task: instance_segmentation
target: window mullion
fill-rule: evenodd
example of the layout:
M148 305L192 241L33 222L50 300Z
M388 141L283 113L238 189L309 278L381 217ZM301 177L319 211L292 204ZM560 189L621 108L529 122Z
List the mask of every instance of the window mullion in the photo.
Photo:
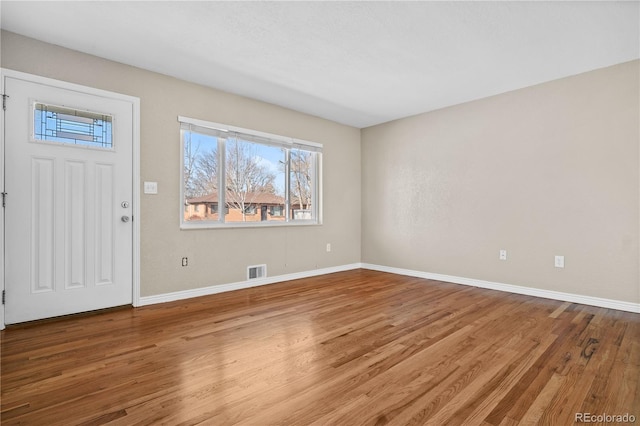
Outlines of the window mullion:
M319 167L320 169L319 160L319 156L317 152L313 152L312 155L311 180L311 187L312 193L311 200L313 208L312 210L313 214L312 220L319 221L319 204L320 200L319 189Z
M285 148L285 181L284 185L285 187L284 191L285 199L285 222L290 222L291 218L290 217L290 210L291 212L290 203L290 150Z
M218 138L218 209L219 211L218 216L219 223L225 223L226 209L226 139Z

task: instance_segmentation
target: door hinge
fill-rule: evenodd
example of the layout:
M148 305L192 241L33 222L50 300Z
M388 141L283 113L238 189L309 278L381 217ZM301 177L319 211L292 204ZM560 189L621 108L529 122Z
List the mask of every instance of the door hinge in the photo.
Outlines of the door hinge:
M5 192L3 192L1 193L2 197L2 206L3 208L6 207L6 196L9 195Z
M6 104L7 98L11 97L10 96L5 94L2 94L2 106L3 110L6 110Z
M6 290L3 290L2 293L2 305L5 305L6 299Z

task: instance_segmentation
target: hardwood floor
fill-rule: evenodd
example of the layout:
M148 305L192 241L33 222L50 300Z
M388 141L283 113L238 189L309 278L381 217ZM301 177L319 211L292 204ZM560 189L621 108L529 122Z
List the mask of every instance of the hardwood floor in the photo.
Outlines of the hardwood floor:
M212 424L376 425L445 424L460 425L573 424L576 413L634 415L640 423L640 315L366 270L358 270L136 309L128 308L6 328L2 333L1 376L1 424L62 425Z

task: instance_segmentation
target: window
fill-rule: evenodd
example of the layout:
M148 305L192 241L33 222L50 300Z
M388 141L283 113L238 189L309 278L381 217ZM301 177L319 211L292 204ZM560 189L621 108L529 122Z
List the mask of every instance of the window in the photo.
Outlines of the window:
M269 211L271 216L280 217L284 216L284 206L280 205L275 205L277 206L271 206L270 210Z
M181 125L182 163L182 202L185 208L181 217L181 227L187 228L254 225L255 226L313 224L320 224L320 200L319 196L322 146L315 143L182 117L177 117ZM204 203L210 204L209 215L198 214L197 206ZM219 206L224 206L226 214L218 214Z
M35 102L33 107L34 111L33 122L34 122L33 137L35 141L55 142L59 143L109 149L113 149L112 130L112 117L108 115L95 113Z

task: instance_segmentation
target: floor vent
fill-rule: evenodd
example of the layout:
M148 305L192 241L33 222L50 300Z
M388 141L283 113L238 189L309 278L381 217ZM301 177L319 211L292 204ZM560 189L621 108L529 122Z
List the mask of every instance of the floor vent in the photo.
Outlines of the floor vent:
M262 265L258 265L250 266L247 269L247 279L249 280L253 279L257 279L266 277L267 273L266 263Z

